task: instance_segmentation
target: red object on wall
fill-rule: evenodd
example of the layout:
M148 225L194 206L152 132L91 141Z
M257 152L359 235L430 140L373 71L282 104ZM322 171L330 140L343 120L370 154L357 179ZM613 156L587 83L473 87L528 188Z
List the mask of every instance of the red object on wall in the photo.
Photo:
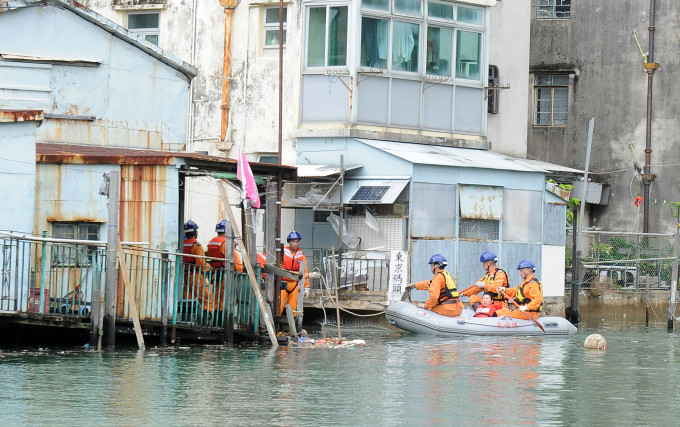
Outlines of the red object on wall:
M34 313L40 313L40 288L29 288L28 311ZM44 309L43 313L45 314L49 313L49 289L43 289L44 296L44 300L43 305L44 305Z
M639 196L634 199L634 203L635 207L639 207L642 201L642 197L639 197Z

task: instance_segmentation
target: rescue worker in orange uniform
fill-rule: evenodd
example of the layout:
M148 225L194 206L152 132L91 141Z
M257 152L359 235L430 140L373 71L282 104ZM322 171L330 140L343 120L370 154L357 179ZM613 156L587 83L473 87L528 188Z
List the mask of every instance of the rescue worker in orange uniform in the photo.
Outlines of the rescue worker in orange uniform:
M543 306L543 292L541 283L535 278L534 273L536 268L533 262L526 260L522 260L518 265L518 270L523 281L515 288L499 288L499 292L504 292L509 296L515 300L520 307L516 310L512 310L514 304L496 312L497 316L500 317L504 315L508 315L513 318L523 319L527 319L527 314L535 319L540 316Z
M212 307L212 300L210 290L207 285L204 273L210 268L206 263L205 252L201 244L197 240L199 226L193 221L189 219L184 226L185 239L183 245L183 253L189 255L195 255L199 257L187 256L183 256L184 272L184 279L183 298L189 300L198 298L204 310L210 311Z
M460 296L470 296L469 304L475 311L481 303L482 299L478 294L483 291L491 293L493 302L501 304L503 308L507 306L506 298L497 291L499 287L507 288L509 284L507 273L501 269L496 264L499 258L492 252L486 251L480 255L480 261L486 273L483 277L477 280L474 286L462 292Z
M429 298L425 303L424 308L442 315L451 317L460 315L463 309L463 305L460 300L456 285L450 273L444 268L448 265L446 258L440 254L436 254L431 257L429 262L433 275L433 279L411 284L406 287L406 291L409 291L415 287L418 290L429 290Z
M300 273L300 263L305 262L304 274L305 282L304 296L307 297L309 294L309 276L307 259L299 247L301 236L297 231L292 231L287 237L288 246L284 247L282 264L282 268L295 273ZM286 304L290 304L291 308L295 313L297 309L299 290L298 282L293 279L282 278L281 287L281 304L279 314L283 314Z
M217 236L210 240L208 244L207 255L211 258L210 263L212 275L212 282L214 286L214 294L216 297L217 310L221 312L223 310L226 275L228 271L225 261L226 255L226 230L228 223L226 219L222 219L217 224L215 229ZM237 272L243 272L243 264L236 248L234 251L233 270Z
M493 294L489 292L485 292L482 297L480 305L476 308L474 317L497 317L496 311L502 309L503 307L501 303L493 303Z

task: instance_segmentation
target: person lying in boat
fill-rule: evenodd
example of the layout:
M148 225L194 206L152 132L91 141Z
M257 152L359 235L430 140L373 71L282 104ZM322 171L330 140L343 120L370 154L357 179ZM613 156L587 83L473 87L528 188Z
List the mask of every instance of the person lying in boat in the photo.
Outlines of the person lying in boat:
M496 312L497 316L501 317L508 314L511 318L527 319L527 314L535 319L540 316L543 306L542 284L535 278L534 273L536 269L534 263L528 260L522 260L518 265L518 270L523 281L515 288L498 288L499 292L504 293L515 300L520 309L514 310L510 306Z
M493 302L501 304L502 308L507 307L507 300L498 290L499 287L509 288L508 274L496 265L498 259L494 252L486 251L480 255L480 261L486 274L476 281L475 285L461 292L461 296L468 296L470 305L475 311L481 303L482 298L478 294L482 291L491 293Z
M489 292L485 292L481 298L481 302L478 306L475 311L475 317L497 317L496 312L497 310L501 310L504 306L500 303L493 303L493 294Z
M424 303L424 308L442 315L452 317L460 315L463 309L463 304L459 299L459 295L454 281L451 275L445 268L447 264L446 258L440 254L436 254L431 257L429 262L433 275L432 279L408 285L405 290L409 292L414 288L418 290L429 290L429 299Z

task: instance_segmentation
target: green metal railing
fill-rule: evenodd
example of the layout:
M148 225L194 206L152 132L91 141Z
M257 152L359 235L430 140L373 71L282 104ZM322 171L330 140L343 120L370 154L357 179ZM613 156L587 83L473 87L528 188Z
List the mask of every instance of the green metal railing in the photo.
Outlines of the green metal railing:
M194 264L184 264L181 255L141 249L126 249L124 257L132 290L132 296L126 291L120 276L117 283L118 301L116 308L117 318L130 319L130 303L135 302L141 320L160 321L165 317L174 325L215 329L233 328L238 331L257 333L259 317L256 300L247 275L228 269L202 270ZM53 315L87 317L91 316L93 289L105 290L106 266L106 252L103 247L80 244L73 244L0 237L0 312L26 312L39 315ZM256 276L261 278L259 267Z
M256 333L258 329L259 312L254 294L247 275L234 271L230 268L216 269L207 270L192 263L179 262L178 285L175 289L175 300L178 301L176 315L173 320L175 325L185 324L216 329L232 327L236 330L241 330ZM259 267L256 271L256 276L261 278Z

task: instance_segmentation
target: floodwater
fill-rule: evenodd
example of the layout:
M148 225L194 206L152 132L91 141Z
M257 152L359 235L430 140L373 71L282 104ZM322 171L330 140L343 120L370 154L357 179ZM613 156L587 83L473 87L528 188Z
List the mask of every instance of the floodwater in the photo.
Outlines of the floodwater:
M184 346L138 352L131 348L100 352L76 348L0 348L0 425L104 425L127 426L239 425L325 426L394 425L671 425L680 420L680 332L667 334L664 321L648 326L623 319L615 322L585 320L575 336L568 338L478 337L454 338L426 336L375 329L342 329L348 339L364 339L367 345L342 348L234 348L218 346ZM606 352L583 349L583 341L591 333L602 333L609 343ZM337 333L333 330L310 332L312 339Z

